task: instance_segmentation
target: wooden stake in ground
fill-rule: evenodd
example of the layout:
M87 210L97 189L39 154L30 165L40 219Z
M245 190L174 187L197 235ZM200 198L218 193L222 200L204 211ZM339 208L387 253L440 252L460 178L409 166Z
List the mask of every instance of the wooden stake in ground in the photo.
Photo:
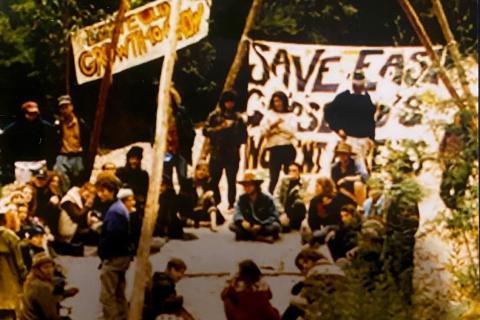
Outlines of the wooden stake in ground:
M469 107L472 111L476 112L476 101L471 93L465 71L461 63L461 55L459 51L457 43L450 28L449 24L444 11L442 4L440 0L432 0L433 8L436 16L445 38L447 42L447 46L456 67L460 82Z
M161 72L157 105L156 129L153 150L153 160L151 174L146 202L145 212L135 265L136 267L132 295L130 302L129 320L141 320L144 303L144 296L146 284L150 275L148 269L150 251L153 229L156 222L159 208L159 200L160 188L162 181L168 124L167 121L170 111L170 96L169 92L176 54L177 40L176 32L179 18L181 0L172 1L173 7L170 16L170 29L168 39L168 50L164 58Z
M112 81L112 70L116 55L116 49L124 17L130 6L129 0L120 0L118 12L114 23L114 27L110 44L107 47L107 61L103 78L101 83L98 102L97 104L95 116L94 125L91 136L88 153L88 161L86 165L86 172L90 175L93 168L94 162L98 147L101 133L108 94Z
M400 5L406 14L411 24L420 40L425 47L433 63L433 65L438 71L441 79L445 85L450 94L459 108L464 108L465 106L457 93L450 80L445 70L441 64L438 56L434 50L432 43L430 39L416 13L414 9L408 0L398 0Z
M255 19L258 15L263 4L263 0L253 0L242 34L241 38L237 47L237 50L232 64L226 78L223 88L222 92L233 88L236 80L243 61L246 55L249 43L248 35L250 31L254 25ZM208 142L206 138L200 155L200 159L206 159L208 150ZM217 104L216 109L220 106Z

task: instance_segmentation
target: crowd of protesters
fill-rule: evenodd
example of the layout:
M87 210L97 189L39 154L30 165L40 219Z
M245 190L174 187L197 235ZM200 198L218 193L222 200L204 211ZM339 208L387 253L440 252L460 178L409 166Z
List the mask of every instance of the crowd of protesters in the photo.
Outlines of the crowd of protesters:
M392 275L411 293L414 237L418 226L418 207L407 214L395 213L387 199L384 181L376 177L369 162L369 155L374 144L375 108L367 93L363 75L355 72L353 90L341 93L325 110L326 121L341 139L336 146L330 176L317 177L315 193L309 194L301 165L295 162L295 134L288 97L282 92L274 92L269 103L270 114L260 121L269 154L269 183L267 191L262 189L263 178L255 171L246 170L239 180L240 146L246 142L248 125L236 110L238 102L235 91L227 91L222 94L219 108L210 113L202 132L210 141L210 159L197 162L192 178L188 176L188 165L192 165L192 147L195 136L193 124L181 102L181 97L175 89L170 89L172 113L168 120L167 151L161 189L159 217L154 229L154 236L193 241L197 235L185 232L183 228L207 226L214 232L229 218L219 208L221 197L219 182L225 169L228 188L228 207L232 220L228 227L239 241L259 241L271 243L278 241L285 232L298 231L300 240L305 246L294 262L307 279L322 274L333 281L344 276L342 266L351 264L374 248L380 247L376 260L401 259L400 263L391 268ZM30 101L21 105L18 119L4 130L1 136L4 172L11 172L12 181L3 187L0 212L0 314L21 319L59 319L60 301L77 293L76 288L65 288L66 282L55 261L56 254L85 255L85 246L97 246L100 260L101 301L104 319L127 319L127 301L125 295L125 276L138 245L150 176L142 167L143 148L132 146L126 154L125 166L117 168L113 163L105 163L100 174L91 183L85 171L89 137L85 122L76 115L72 99L68 95L58 98L58 119L53 125L42 119L37 103ZM272 292L263 280L261 271L252 260L240 262L238 274L230 280L221 294L228 319L280 319L280 312L271 305ZM181 259L172 259L164 272L154 272L146 294L145 319L152 319L161 314L175 314L186 319L193 318L183 307L183 298L176 293L175 285L182 277L187 267ZM283 315L283 319L298 319L311 301L303 289L307 281L302 281L292 289L292 302ZM392 240L403 232L405 247L400 254ZM174 188L173 167L176 171L179 189ZM328 247L329 256L321 253L318 246ZM242 185L244 192L237 196L237 184ZM351 112L353 106L367 110Z

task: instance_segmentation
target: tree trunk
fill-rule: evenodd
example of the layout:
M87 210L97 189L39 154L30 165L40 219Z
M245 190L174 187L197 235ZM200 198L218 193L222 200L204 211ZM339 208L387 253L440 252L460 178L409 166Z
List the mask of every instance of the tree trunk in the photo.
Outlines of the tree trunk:
M101 134L106 104L110 87L112 82L112 69L116 54L116 49L121 29L125 14L128 10L130 5L129 0L120 0L119 9L114 24L114 28L111 41L107 49L107 62L104 75L101 83L99 95L95 116L94 126L92 131L88 153L88 161L86 165L86 171L90 177L93 167Z
M398 0L400 5L404 11L413 27L417 35L422 43L425 47L433 63L434 67L438 69L440 77L452 97L459 108L463 109L465 106L457 93L450 80L445 70L441 64L438 56L434 50L432 43L430 39L416 13L414 9L410 4L409 0Z
M236 80L243 61L247 53L248 47L250 41L248 35L250 31L254 25L255 19L258 15L262 6L264 0L253 0L253 2L248 15L241 38L237 47L237 50L232 64L226 78L223 88L222 92L233 88ZM206 138L200 155L200 159L206 159L210 150L208 146L209 142L208 138ZM218 102L215 108L219 108Z
M151 243L154 226L156 222L159 209L159 199L164 163L168 125L168 118L171 112L169 91L175 62L177 41L176 32L178 23L181 4L181 0L171 2L174 4L170 15L170 28L168 42L168 49L163 62L160 79L159 88L155 139L153 147L153 160L151 174L146 202L145 215L144 217L135 266L136 266L132 297L130 301L129 320L141 320L143 311L145 287L150 276L148 268Z

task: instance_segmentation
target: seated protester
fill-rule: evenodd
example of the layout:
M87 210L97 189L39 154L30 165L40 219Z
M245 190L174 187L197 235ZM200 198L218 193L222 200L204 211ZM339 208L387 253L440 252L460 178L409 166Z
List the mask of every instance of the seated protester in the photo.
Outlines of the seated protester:
M358 206L362 206L366 197L365 182L368 177L368 173L359 166L352 157L355 153L352 152L351 146L344 142L339 142L335 149L335 156L340 159L336 162L335 162L331 169L331 177L334 181L340 194L341 193L352 199Z
M291 320L302 319L305 315L305 310L308 305L308 301L303 297L300 294L305 284L303 280L298 282L293 286L291 291L292 297L289 305L285 311L282 316L282 320ZM320 252L312 248L305 248L296 256L295 260L295 264L305 278L308 273L313 267L318 260L322 259L326 259Z
M323 255L314 249L310 248L305 248L296 256L295 263L305 277L304 281L294 286L294 295L297 295L291 301L290 305L283 315L283 319L297 319L305 314L305 309L320 300L328 299L335 291L338 284L342 282L345 275L344 271L337 265L332 262ZM318 296L321 292L321 297Z
M270 302L272 298L272 293L268 284L263 280L261 271L257 265L251 260L245 260L239 263L239 271L233 278L227 281L227 286L222 290L221 297L224 303L224 308L227 320L279 320L280 316L278 310L273 307Z
M55 320L57 319L66 319L60 316L60 302L64 299L73 296L78 293L78 289L73 288L67 291L61 292L56 292L55 279L55 261L45 253L37 253L33 258L32 267L23 286L22 306L20 313L20 319L38 320L49 319Z
M358 238L361 228L362 218L356 209L353 205L345 205L340 209L341 219L341 224L338 226L329 226L325 228L321 232L314 234L312 241L321 244L327 244L333 259L336 261L341 258L345 258L348 252L357 246Z
M302 234L302 238L306 243L312 236L312 234L327 226L339 226L341 222L340 211L341 207L347 203L344 197L338 196L335 185L332 179L325 177L321 177L317 179L316 190L316 194L310 201L307 220L310 234Z
M79 243L83 245L95 245L98 243L98 239L100 228L100 219L93 214L92 209L96 193L96 188L92 183L86 182L80 187L72 187L61 200L61 211L59 221L58 236L59 240L68 243Z
M183 227L183 223L178 214L180 210L179 199L173 186L173 183L170 177L164 175L162 181L160 192L160 200L159 198L160 206L157 221L154 232L154 236L167 237L172 239L189 240L199 239L193 234L184 232Z
M183 297L176 292L176 285L183 277L187 268L186 264L183 260L176 258L170 259L164 272L154 272L150 285L146 289L145 303L143 319L146 320L155 320L161 318L160 315L169 315L173 317L165 317L171 319L175 316L179 319L189 320L194 318L183 306Z
M59 192L49 187L49 181L50 179L49 174L46 169L42 169L33 172L31 183L36 189L36 204L37 202L36 214L43 223L51 229L55 229L57 223L60 210L59 207L61 197Z
M8 319L15 319L15 310L17 310L20 305L19 297L21 292L22 284L25 278L27 271L23 261L19 245L20 240L13 230L6 227L6 208L0 208L0 317Z
M275 200L277 205L280 216L280 220L282 227L282 231L287 232L291 229L300 230L301 223L304 219L307 211L304 201L304 197L307 185L307 184L301 177L301 165L295 162L288 165L288 176L282 179L277 189Z
M384 181L379 178L375 178L371 177L367 182L368 193L368 197L363 204L363 208L364 214L366 218L377 218L383 221L386 219L383 215L383 212L385 200L384 189Z
M18 203L17 205L17 209L18 217L20 224L20 229L17 233L17 235L22 239L24 239L28 236L26 236L31 229L35 226L40 225L38 219L34 218L28 216L28 208L26 204L24 203Z
M206 221L210 223L210 227L212 231L217 231L217 226L222 224L226 221L215 204L214 193L210 185L208 167L208 163L204 162L201 162L196 165L193 181L192 179L186 179L183 186L181 186L179 195L180 213L183 218L195 225L195 227L199 227L201 222Z
M11 230L16 233L19 233L21 229L21 224L18 215L18 209L16 204L10 203L5 208L5 218L6 222L5 223L5 227Z
M228 228L236 234L235 240L255 240L273 242L279 238L280 226L277 209L273 199L270 195L261 191L261 184L263 180L259 178L254 172L248 171L244 173L244 180L237 182L243 185L245 193L240 196L236 205L232 224Z
M36 216L37 208L37 191L36 189L33 185L27 184L22 186L17 190L22 193L24 202L27 204L28 208L28 214L31 218Z

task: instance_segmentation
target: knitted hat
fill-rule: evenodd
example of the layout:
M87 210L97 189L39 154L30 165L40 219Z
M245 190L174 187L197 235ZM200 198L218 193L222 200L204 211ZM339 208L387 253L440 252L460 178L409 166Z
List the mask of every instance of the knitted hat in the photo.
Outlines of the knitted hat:
M50 263L54 264L54 260L45 252L42 252L38 253L33 256L32 267L33 268L38 268L44 264L49 263Z
M127 159L132 157L136 157L142 159L143 157L143 148L138 146L134 146L130 148L126 155L127 157Z
M126 188L121 188L118 192L117 194L117 198L121 200L122 200L128 197L133 196L134 196L132 189Z

